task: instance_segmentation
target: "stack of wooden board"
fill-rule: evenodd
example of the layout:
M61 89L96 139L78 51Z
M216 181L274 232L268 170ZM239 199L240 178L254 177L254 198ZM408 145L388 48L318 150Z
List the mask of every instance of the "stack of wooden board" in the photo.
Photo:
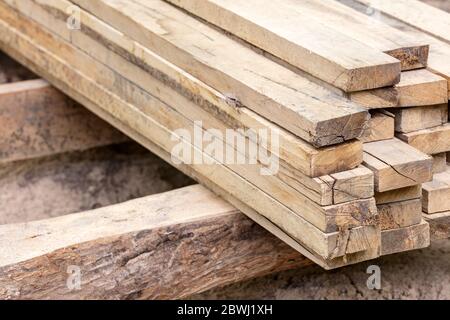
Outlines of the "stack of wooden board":
M384 126L394 127L394 113L382 109L443 104L442 88L447 94L446 80L427 70L428 42L419 41L383 24L371 24L360 14L354 22L378 30L365 36L350 34L354 27L338 32L331 25L339 11L323 18L311 13L327 11L317 7L319 2L284 0L275 4L271 2L214 0L184 1L137 0L132 2L117 0L88 1L80 0L5 0L0 3L0 43L2 48L75 99L168 161L176 163L180 169L220 195L250 217L309 258L327 269L375 258L381 255L423 247L429 244L429 225L418 215L409 211L417 207L417 201L406 200L395 206L379 202L381 215L377 210L374 193L390 192L402 188L415 188L432 179L432 157L395 138ZM242 163L224 161L203 141L192 140L196 133L229 148ZM237 129L248 148L241 149L224 139L227 129ZM277 159L276 170L260 158L253 164L250 149L263 150L270 160ZM271 137L254 137L247 129L270 131ZM189 160L172 151L179 147L189 151ZM79 26L69 24L81 18ZM182 6L188 13L171 5Z
M0 233L0 299L143 299L179 299L219 286L283 270L311 265L310 261L258 226L234 208L203 187L197 185L80 213L87 208L115 203L136 196L136 184L149 193L162 191L148 173L162 171L160 166L154 167L154 157L141 152L124 155L125 145L113 147L120 155L118 160L110 152L101 157L91 157L109 144L122 143L126 138L42 80L0 54L0 123L9 125L0 127L0 190L11 189L0 194L3 206L0 215ZM78 265L85 275L80 290L71 290L66 285L68 267ZM433 237L450 238L450 220L430 225ZM111 185L105 188L102 166ZM124 170L129 174L128 179L118 178ZM104 195L109 193L115 194L105 203ZM92 192L96 183L102 192ZM74 179L81 171L86 177ZM17 191L12 185L20 185ZM169 174L164 170L162 177Z
M429 59L427 69L440 78L439 85L429 85L422 90L421 97L427 97L421 104L413 103L405 105L401 108L389 110L395 114L395 129L397 137L415 148L433 157L433 180L422 185L422 206L425 219L431 224L450 219L450 208L449 204L450 194L450 182L448 160L448 153L450 149L449 101L450 93L450 33L450 14L425 4L419 1L393 1L379 0L375 1L363 0L356 1L341 1L358 11L374 15L381 22L405 33L412 37L430 44ZM442 99L427 101L431 94ZM446 80L447 86L441 81ZM439 238L439 234L434 236Z

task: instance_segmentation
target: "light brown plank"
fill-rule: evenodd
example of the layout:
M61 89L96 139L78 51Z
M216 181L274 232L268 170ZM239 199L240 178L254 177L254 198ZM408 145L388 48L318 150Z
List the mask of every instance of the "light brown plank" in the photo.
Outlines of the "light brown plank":
M29 80L26 81L0 85L0 159L1 163L40 157L60 153L74 151L80 151L96 147L127 141L127 137L52 87L45 80Z
M426 248L430 245L430 227L428 223L424 221L420 224L410 227L391 230L383 231L382 240L382 255L388 255L408 251Z
M441 153L439 154L433 155L433 174L436 174L441 173L447 170L447 154L445 153Z
M421 199L422 195L422 185L417 185L415 186L402 188L384 192L378 193L380 192L375 192L375 197L377 205L387 204L389 203L398 202L417 199Z
M373 171L375 175L375 186L376 192L383 192L411 186L415 186L424 182L431 181L432 177L432 158L395 138L390 140L368 143L364 144L365 155L364 156L364 165Z
M276 123L318 147L339 143L357 137L361 134L367 115L356 105L324 89L276 63L269 60L171 6L158 0L152 0L140 5L123 1L77 1L76 3L87 9L114 27L125 25L129 36L212 87L227 95L232 99ZM165 20L168 30L161 29L161 19Z
M439 212L450 211L450 167L447 167L447 170L441 173L435 174L433 178L433 181L423 184L423 211L430 214Z
M400 139L418 150L431 155L450 151L450 123L446 124L441 126L428 129L421 130L409 133L400 133L395 135Z
M389 58L381 52L336 31L325 24L321 24L309 14L300 9L301 4L281 0L276 2L263 0L237 0L233 1L219 0L169 0L167 1L178 6L236 36L286 61L312 75L346 92L358 91L389 86L398 82L399 76L400 64L396 64L396 59ZM147 2L138 0L142 5Z
M448 122L448 103L445 104L430 106L408 108L390 109L389 111L395 115L395 131L402 133L407 133L424 129L440 126Z
M450 65L448 62L448 57L450 54L450 45L411 26L397 19L391 17L381 12L368 7L358 0L336 0L369 16L370 16L371 21L376 20L380 21L405 33L419 41L423 41L426 43L430 44L429 58L428 61L428 69L433 72L447 79L448 83L448 92L450 98Z
M324 0L283 0L282 3L289 3L296 12L300 12L313 18L320 23L325 25L349 37L390 55L402 62L402 70L408 70L426 67L428 56L428 44L417 40L381 22L368 20L366 16L334 1Z
M371 119L369 120L368 129L367 131L360 140L365 143L378 141L385 140L393 139L395 134L394 125L395 122L394 115L386 111L375 111L371 113Z
M386 204L378 205L377 206L379 212L381 229L383 230L387 230L403 228L413 226L419 224L422 220L422 204L421 199L417 199L413 200L410 200L390 203Z
M403 22L429 34L439 39L450 43L450 36L449 32L450 28L450 14L444 11L431 6L417 0L398 0L394 1L386 0L357 0L378 10Z

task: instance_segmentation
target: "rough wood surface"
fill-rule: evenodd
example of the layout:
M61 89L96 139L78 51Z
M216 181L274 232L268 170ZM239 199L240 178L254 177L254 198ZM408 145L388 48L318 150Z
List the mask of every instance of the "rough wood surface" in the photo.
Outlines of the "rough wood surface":
M400 63L395 59L352 38L346 36L325 24L321 24L309 14L303 11L300 4L282 0L276 2L263 0L208 0L204 1L190 0L167 0L176 5L238 37L286 61L320 79L347 92L365 90L393 85L399 81ZM137 1L142 4L147 4L147 1Z
M310 264L310 262L208 191L199 185L137 200L126 203L93 211L21 225L0 226L0 240L3 253L0 262L0 297L10 299L173 299L182 298L218 286L277 271ZM81 273L81 290L71 290L67 287L69 266L79 266ZM190 204L189 215L186 215L186 203Z
M128 140L124 135L52 87L45 80L30 80L21 82L0 85L0 162L8 162L45 156L52 154L86 149L121 142Z
M377 210L373 199L356 200L349 203L341 203L325 207L320 206L303 194L305 187L299 190L294 189L283 180L279 180L276 175L262 176L259 172L258 166L243 164L235 165L229 163L228 167L250 183L272 197L294 213L312 224L323 232L329 233L338 231L340 227L345 228L355 227L363 225L371 225ZM193 134L194 123L190 122L172 109L156 100L134 84L101 66L91 63L89 59L75 51L72 63L87 66L83 71L89 74L89 77L113 91L122 90L122 95L129 101L142 110L147 110L146 115L152 117L166 126L173 132L179 128L187 128ZM184 101L180 108L188 106L188 102ZM218 165L225 165L218 160ZM40 37L35 33L34 38ZM129 86L132 90L125 90ZM119 82L121 87L116 87ZM214 158L214 153L209 155ZM361 218L355 220L356 216ZM59 46L54 50L59 50ZM62 56L65 51L61 51ZM154 108L149 108L150 104Z
M381 11L386 14L404 22L439 39L450 43L450 35L448 31L450 30L450 14L442 10L433 7L417 0L398 0L394 1L386 0L356 0Z
M393 87L369 90L367 91L354 92L349 95L351 100L369 109L401 107L413 107L447 103L448 99L447 80L442 77L424 69L416 70L402 72L400 83Z
M388 255L402 252L407 251L420 249L428 247L430 244L430 227L428 223L424 221L420 224L409 227L391 230L383 231L382 240L382 255Z
M375 186L376 192L383 192L420 184L432 180L432 158L399 140L395 139L364 144L365 155L364 156L364 165L373 171L375 175Z
M417 199L411 200L389 203L387 204L377 205L379 213L380 219L380 223L382 230L386 230L397 229L401 228L408 227L419 224L422 220L422 204L421 199Z
M389 203L405 201L409 200L420 199L422 196L422 185L417 185L415 186L402 188L384 192L378 193L380 192L375 192L375 197L377 205L387 204Z
M448 94L447 81L446 79L427 70L421 69L422 70L417 70L402 72L401 81L395 86L399 93L399 107L411 107L424 106L447 103L448 101Z
M424 214L423 216L425 220L429 223L430 227L431 240L434 241L450 238L450 211L446 211L448 212L444 212L432 214Z
M6 299L180 299L212 288L282 270L306 266L312 263L271 235L201 186L193 186L186 188L148 197L109 207L63 217L23 224L0 226L0 243L11 250L0 259L0 297ZM389 254L398 251L418 249L428 245L426 233L429 229L426 223L411 228L383 231L384 253ZM68 266L81 268L81 285L79 290L70 290L67 286L69 275ZM450 220L444 224L436 219L432 234L442 236L446 225L448 238ZM191 204L190 217L186 215L186 202ZM20 248L19 255L12 252L15 248Z
M406 108L392 109L388 110L395 115L395 132L406 133L430 128L440 126L448 122L448 103L445 104L430 106Z
M425 33L399 20L389 16L380 11L374 10L374 8L363 4L361 0L336 0L369 16L371 20L378 20L407 34L411 37L429 44L430 48L428 62L428 69L433 72L445 78L449 83L448 88L449 98L450 96L450 65L448 62L448 57L450 54L450 45L447 43Z
M439 212L450 211L450 167L447 167L446 171L434 175L433 181L423 184L423 211L430 214Z
M428 44L417 40L389 26L378 21L371 21L364 15L351 9L346 6L334 1L324 0L305 0L301 1L293 0L283 0L283 3L289 3L295 6L295 10L307 14L313 18L318 22L336 30L357 41L359 41L373 48L384 52L396 58L402 62L402 70L408 70L426 67L428 56Z
M279 151L280 165L286 171L286 175L293 176L308 187L312 184L308 177L318 177L326 174L348 170L358 166L362 160L362 145L356 141L318 149L261 117L245 107L237 107L225 96L176 67L141 45L125 37L119 32L105 25L95 17L82 11L83 29L69 34L66 27L66 17L58 15L53 16L54 10L50 13L32 2L23 2L16 2L18 9L25 13L33 12L32 18L67 40L84 52L103 62L108 66L114 68L120 76L114 74L114 77L123 77L129 79L162 101L170 104L182 114L192 120L203 121L203 127L210 129L240 129L244 131L251 130L268 129L279 136ZM256 140L250 134L247 138L259 144L266 144L269 149L272 141L263 138ZM51 2L66 7L71 3L66 1ZM123 90L121 84L116 80L117 90ZM296 170L301 171L297 176Z
M80 5L114 27L125 25L129 36L212 87L237 100L241 104L276 123L318 147L342 142L360 136L368 116L357 106L260 55L182 12L170 5L157 0L145 1L145 6L125 1L75 1ZM163 20L166 29L160 27Z
M409 133L398 133L396 136L403 141L407 143L418 150L431 155L450 151L450 123L447 124L429 129L425 129Z
M366 199L374 197L374 175L372 171L367 168L361 166L355 169L330 175L333 180L325 179L325 177L320 178L327 183L332 183L333 197L334 204L344 203L359 199Z
M125 132L165 159L169 161L168 153L156 145L135 130L141 130L147 135L158 135L157 141L161 144L168 140L169 136L161 126L144 117L131 106L87 78L78 70L73 70L66 64L49 51L36 43L8 25L1 23L2 29L1 36L2 48L15 56L35 71L40 73L60 88ZM224 173L231 174L228 170L218 170L216 166L196 168L194 172L190 167L180 165L180 170L186 172L214 190L272 232L298 250L326 268L330 268L367 259L377 255L377 249L372 249L376 243L373 239L366 241L370 228L358 228L350 231L350 237L345 244L337 241L341 234L329 234L328 243L334 238L332 243L345 246L347 253L355 252L346 256L346 262L341 258L324 261L320 259L320 255L312 254L273 224L274 222L286 229L293 227L301 221L296 218L288 223L279 215L283 211L290 215L283 207L276 208L277 204L257 189L244 183L245 186L251 188L246 192L237 192L235 186L241 183L233 183L226 178L218 176ZM312 251L316 253L322 250L317 247L324 244L318 239L314 240L310 232L308 232L308 238L304 241L312 241L311 245L315 247ZM12 13L2 6L2 19L14 24L19 20L17 16L13 19L9 19L8 15ZM112 108L120 107L116 110L126 110L131 113L121 114L122 120L111 117ZM253 196L263 197L250 206L261 206L258 208L252 208L241 202L243 196L248 204ZM255 209L262 213L272 215L275 211L282 210L271 217L274 221L270 221L256 213ZM333 255L341 254L341 248L335 248L329 251L329 247L323 248ZM75 87L68 87L66 83L72 83L76 81L79 85ZM134 123L133 130L122 122L129 123ZM376 237L376 228L373 228L373 237ZM28 30L31 26L31 22L27 21ZM371 249L366 251L368 244ZM94 103L85 97L93 99ZM225 192L224 188L233 194ZM301 236L301 233L293 237ZM50 37L46 40L51 42ZM26 57L22 55L26 52Z
M433 174L436 174L441 173L447 170L447 154L445 153L441 153L439 154L433 155Z
M394 115L388 112L375 111L371 113L371 118L369 121L368 128L366 132L360 139L363 143L385 140L393 139L395 134L394 125L395 122Z

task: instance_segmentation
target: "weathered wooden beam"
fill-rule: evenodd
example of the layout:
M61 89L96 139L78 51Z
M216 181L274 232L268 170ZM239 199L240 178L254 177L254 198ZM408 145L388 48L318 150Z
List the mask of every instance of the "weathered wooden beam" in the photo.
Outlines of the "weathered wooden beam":
M0 258L0 298L5 299L163 299L178 299L215 287L278 271L309 265L311 262L254 223L225 202L201 186L194 186L92 211L24 224L0 226L1 253ZM80 268L81 284L79 290L72 290L67 286L70 266Z
M403 228L413 226L419 224L422 220L422 203L420 197L419 199L409 200L378 205L377 206L379 212L380 220L380 224L383 231L387 230Z
M395 135L394 125L395 121L394 119L394 115L389 112L385 111L371 111L371 118L369 121L368 128L366 132L360 139L364 143L393 139Z
M180 299L216 287L283 270L308 266L311 262L237 211L231 206L201 186L193 186L96 210L31 223L0 226L0 244L5 253L0 256L0 299ZM415 226L383 232L383 253L388 254L427 246L430 231L426 222ZM450 237L450 219L436 220L431 225L431 233L442 237ZM70 289L74 279L69 271L79 271L80 289ZM187 202L189 206L189 214L185 214Z
M0 85L0 159L2 163L39 157L65 152L85 150L90 148L123 142L129 139L112 127L54 88L46 81L38 79Z
M388 110L395 115L395 131L401 133L407 133L435 127L443 125L448 122L448 103L431 106L392 109Z
M422 221L422 223L410 227L391 230L383 231L382 242L382 255L388 255L407 251L420 249L428 247L430 244L430 226L426 221Z
M364 165L373 171L375 175L375 186L376 192L383 192L416 185L432 180L432 158L401 141L395 138L391 140L373 142L364 144L365 155L364 156Z
M356 0L362 3L369 6L418 29L446 42L450 43L450 35L448 31L450 28L450 14L444 11L417 0L398 0L394 1L386 0Z
M450 123L443 124L445 125L432 128L417 131L408 133L398 133L396 136L403 141L420 151L430 155L446 152L450 151Z
M283 0L282 3L289 3L295 12L301 11L304 15L306 13L312 17L318 22L336 30L357 41L359 41L373 48L384 52L394 57L402 62L402 70L408 70L426 67L428 58L428 44L411 37L400 31L378 21L371 21L364 15L355 11L348 7L335 1L323 0L304 0L300 1L292 0ZM172 0L178 2L181 0Z
M389 203L405 201L409 200L420 199L422 195L422 185L421 184L410 187L406 187L392 190L384 192L376 192L375 197L377 205L389 204Z
M193 0L169 0L168 2L176 5L238 37L286 61L312 75L346 92L359 91L389 86L399 82L401 66L399 61L375 49L344 35L337 30L319 22L313 16L306 13L296 5L287 1L243 0L230 1L216 0L197 1ZM145 6L148 2L144 1L137 1ZM297 24L303 28L296 28Z

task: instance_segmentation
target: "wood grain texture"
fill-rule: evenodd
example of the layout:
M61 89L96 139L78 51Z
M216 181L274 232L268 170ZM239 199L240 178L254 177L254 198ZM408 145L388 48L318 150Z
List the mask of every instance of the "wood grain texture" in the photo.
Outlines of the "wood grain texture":
M391 203L417 199L421 199L422 195L422 185L417 185L415 186L402 188L384 192L376 192L375 197L377 205L387 204Z
M3 49L14 55L23 63L27 65L33 70L43 75L58 87L90 108L126 133L142 143L148 148L168 161L170 157L164 149L155 145L146 137L135 130L142 130L147 136L157 134L159 138L153 137L161 144L166 143L170 135L158 124L145 117L134 108L83 75L79 70L75 71L49 51L2 22L1 43ZM222 171L215 167L197 167L193 170L186 166L180 166L180 170L184 171L221 195L252 218L304 254L323 266L327 268L331 268L368 259L377 255L377 249L366 250L364 247L368 245L372 246L377 243L372 239L362 240L367 236L368 228L356 229L351 230L346 242L341 242L339 234L330 235L334 238L332 243L340 248L335 247L330 253L340 255L343 247L347 248L344 252L355 252L346 256L346 262L341 258L324 261L319 256L304 249L299 243L282 231L272 222L255 212L255 210L242 202L244 196L247 204L253 196L259 195L263 197L250 206L261 205L260 209L268 214L276 211L272 205L277 205L270 198L266 198L269 202L263 200L266 196L256 189L247 184L252 190L248 192L236 192L235 186L240 184L232 183L223 177L219 178L218 174L232 173L228 170ZM13 13L2 6L2 20L7 19L8 23L18 23L18 15L9 20L8 15ZM311 244L316 247L322 240L314 240L309 233L307 241L312 240ZM117 114L117 110L126 110L132 113ZM79 84L75 87L66 85L74 81ZM280 219L280 213L271 218ZM27 21L28 30L33 24ZM129 128L129 123L133 123L133 129ZM376 227L373 234L376 238ZM281 226L285 228L291 224ZM309 249L316 253L316 249ZM23 53L28 54L24 58ZM281 219L275 223L281 223ZM51 42L50 37L46 40ZM279 208L284 211L283 206ZM119 114L121 118L116 118ZM116 111L112 112L117 107Z
M313 201L305 194L308 190L307 186L294 185L295 189L290 184L291 180L280 180L278 174L263 176L259 173L258 165L238 164L230 164L217 160L218 164L226 166L267 194L322 231L328 233L335 232L342 228L348 228L371 224L376 214L374 199L364 199L322 207ZM194 119L190 121L172 109L169 99L170 107L159 102L146 92L127 80L99 65L95 65L83 55L76 52L72 58L66 57L74 64L78 64L83 71L96 81L112 91L121 91L122 96L148 115L166 126L173 132L180 128L185 128L194 137ZM188 107L189 102L185 101L179 105L180 109ZM214 157L214 153L210 153L204 148L209 156ZM53 50L61 50L59 45ZM195 163L195 159L189 159L191 163ZM34 35L35 39L39 37L38 33ZM194 149L191 154L195 156ZM354 217L359 217L357 222ZM132 90L126 90L129 86ZM62 56L65 51L61 51ZM116 87L119 82L120 87ZM172 143L172 148L176 145Z
M325 24L318 23L311 15L301 10L301 5L284 0L275 2L262 0L208 0L204 1L188 0L169 0L169 2L176 5L238 37L288 62L314 76L326 82L347 92L365 90L393 85L398 82L401 67L397 60L336 31ZM147 4L143 1L138 3Z
M83 29L69 34L66 25L66 17L56 9L48 11L30 1L16 3L22 13L33 12L32 19L38 22L67 40L84 52L116 70L120 77L130 79L140 87L151 93L155 97L175 107L177 111L194 121L202 121L205 128L222 130L229 129L242 130L246 132L250 129L255 130L268 129L279 137L278 155L281 165L288 175L298 176L302 183L310 183L308 177L317 177L331 173L349 170L359 165L362 161L362 146L357 140L342 144L318 149L287 131L261 117L252 111L242 106L237 107L229 98L201 82L131 39L123 36L120 32L106 25L92 15L82 11ZM264 148L270 148L271 141L262 137L256 139L248 133L247 138L259 144ZM69 6L70 2L64 1L52 2L52 5ZM122 90L119 81L116 81L117 90ZM297 170L301 172L296 175Z
M169 61L226 95L291 132L319 147L346 141L360 136L367 120L367 115L358 106L279 65L260 55L185 14L168 4L155 0L145 2L145 6L123 1L102 2L104 1L77 1L76 3L99 17L112 26L121 29L121 25L125 25L129 36ZM164 19L168 31L161 27L161 23Z
M11 249L0 261L0 298L8 299L180 299L212 288L278 271L307 266L312 263L271 235L226 203L201 186L193 186L186 188L148 197L109 207L33 223L1 226L0 243L5 244ZM428 231L427 223L411 228L383 231L385 254L402 249L409 250L426 246L426 236L422 231ZM81 273L81 290L68 290L68 266L79 266ZM190 203L191 219L186 214L186 202ZM20 255L11 253L16 247Z
M5 299L178 299L219 286L278 271L309 265L311 262L274 237L219 198L199 185L92 211L27 224L2 226L0 240L3 253L0 262L0 298ZM79 266L81 270L81 290L69 290L67 286L69 266ZM189 215L186 215L186 203L190 203Z
M430 106L406 108L390 109L389 111L395 115L395 131L401 133L409 133L414 131L418 131L424 129L440 126L448 122L448 104L443 104L437 105Z
M386 204L378 205L377 206L379 212L381 229L383 230L387 230L403 228L413 226L421 223L422 219L422 203L421 199L413 199L415 200L410 200L390 203Z
M415 70L402 72L401 77L401 81L393 87L369 90L351 93L349 96L351 100L369 109L401 107L413 107L424 106L447 103L448 99L448 83L446 79L427 70L422 69L420 70Z
M430 227L428 223L423 220L420 224L409 227L391 230L383 231L382 242L382 255L388 255L408 251L422 249L428 247L430 244Z
M434 175L433 181L423 184L423 211L430 214L439 212L450 211L450 167L446 167L446 171Z
M376 192L383 192L420 184L432 180L432 158L399 140L395 139L364 144L365 155L364 156L364 165L373 171L375 175L375 186Z
M371 113L371 118L369 121L368 128L366 132L360 139L364 143L372 142L384 140L389 140L394 138L395 132L394 128L395 122L394 115L389 112L385 111L375 111Z
M334 1L324 0L305 0L301 1L293 0L284 0L281 2L290 4L295 8L295 12L300 12L313 18L318 22L368 46L386 53L401 61L402 65L402 70L408 70L426 67L428 58L428 44L417 40L389 26L378 21L368 19L365 15L355 11L344 5Z
M450 123L447 124L440 126L428 129L421 130L409 133L398 133L396 136L400 139L418 150L431 155L450 151Z
M450 14L442 10L435 8L420 1L414 0L400 0L396 1L382 0L356 0L381 11L386 14L404 22L439 39L450 43L450 36L449 32L450 28Z
M439 154L433 155L433 174L436 174L441 173L447 170L447 154L445 153L441 153Z
M419 30L404 22L376 10L372 7L368 7L359 0L336 0L356 10L369 16L371 20L377 20L401 31L418 40L429 44L430 48L428 62L428 69L436 74L437 74L448 80L448 92L450 98L450 65L448 62L448 57L450 54L450 45L447 43L427 34L424 32Z
M40 157L59 153L84 150L105 145L123 142L128 140L124 135L52 87L45 80L29 80L26 81L0 85L0 159L1 163Z
M423 69L419 70L401 72L402 74L400 83L395 86L399 93L399 103L398 107L411 107L424 106L447 103L448 101L448 84L446 79L427 70Z
M447 212L444 212L432 214L424 214L423 216L425 221L429 222L430 228L431 240L434 241L450 238L450 211Z
M325 177L320 178L324 181L332 183L333 198L334 204L345 203L358 199L366 199L374 197L374 175L372 171L367 168L361 166L352 170L331 174L332 181L328 180L325 180Z

